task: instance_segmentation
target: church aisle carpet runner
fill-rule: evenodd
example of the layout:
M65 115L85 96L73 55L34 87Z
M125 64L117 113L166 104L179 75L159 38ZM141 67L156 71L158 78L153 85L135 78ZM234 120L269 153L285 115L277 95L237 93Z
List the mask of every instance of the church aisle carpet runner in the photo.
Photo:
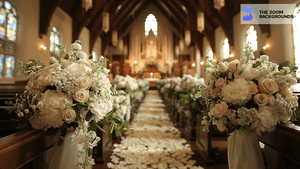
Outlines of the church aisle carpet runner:
M194 153L191 149L189 144L186 144L187 141L181 137L180 131L176 128L174 126L165 110L165 106L157 91L149 91L139 108L132 122L125 133L125 138L123 138L120 144L114 144L114 148L111 157L111 162L107 163L107 168L120 169L192 169L204 169L199 166L194 166L197 162L191 159Z

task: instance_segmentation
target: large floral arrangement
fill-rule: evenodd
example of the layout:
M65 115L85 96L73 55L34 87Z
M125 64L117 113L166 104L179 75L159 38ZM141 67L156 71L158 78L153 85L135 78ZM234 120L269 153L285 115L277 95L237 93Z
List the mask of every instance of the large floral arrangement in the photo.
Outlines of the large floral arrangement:
M81 41L77 41L70 46L68 53L65 46L59 45L60 55L58 59L51 57L50 59L52 63L50 66L40 66L38 60L30 60L25 66L19 61L18 63L21 71L27 75L29 79L23 94L17 96L13 111L20 117L18 120L23 127L27 125L37 129L52 131L59 131L64 137L68 128L74 128L75 130L72 136L72 141L78 144L81 148L78 153L78 162L77 167L80 168L95 164L91 156L91 149L96 146L100 139L96 134L97 129L102 130L103 120L105 117L105 123L110 123L115 126L122 126L121 122L111 117L114 97L109 79L107 77L109 70L104 67L107 60L102 57L96 61L92 61L92 56L88 57L86 53L82 51ZM63 138L59 136L58 145L62 145Z
M206 70L207 74L206 85L199 86L201 90L197 93L196 97L203 97L206 102L208 108L204 113L202 124L205 125L203 130L208 132L211 122L219 131L229 133L237 129L243 131L251 129L254 129L259 136L266 131L270 132L274 130L277 123L283 122L287 122L294 113L295 109L298 105L298 98L291 93L290 87L296 83L296 79L291 74L296 71L297 67L293 66L285 67L281 70L278 69L278 64L272 63L267 55L263 55L254 60L253 50L247 45L244 51L244 56L239 60L236 59L230 62L222 62L214 66L210 60L206 66Z

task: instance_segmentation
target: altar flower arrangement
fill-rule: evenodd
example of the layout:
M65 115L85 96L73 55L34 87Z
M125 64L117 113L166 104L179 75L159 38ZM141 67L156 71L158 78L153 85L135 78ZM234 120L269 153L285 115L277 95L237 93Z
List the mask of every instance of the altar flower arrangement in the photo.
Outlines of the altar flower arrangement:
M204 116L202 122L204 126L203 131L208 132L211 123L221 132L225 132L228 134L236 130L245 131L253 128L259 136L266 131L270 132L275 130L276 124L289 121L291 116L293 115L298 104L298 97L294 96L290 88L293 85L298 81L291 74L297 70L297 66L291 66L285 67L281 70L277 69L279 65L270 61L268 55L263 55L254 60L253 52L247 43L244 53L244 56L239 60L236 59L230 62L221 62L217 65L214 65L210 60L206 65L206 74L207 72L206 84L200 86L200 90L196 95L196 97L201 97L205 100L208 109L204 111Z
M29 80L25 88L24 94L18 95L15 103L10 103L14 105L14 109L9 111L16 113L19 117L18 121L21 127L29 126L36 129L45 130L52 133L52 131L59 131L64 137L70 127L75 129L71 138L81 148L77 153L78 162L76 165L77 168L82 168L93 165L94 161L91 156L91 149L96 146L100 138L96 133L97 129L104 131L101 127L103 123L110 123L115 126L122 126L122 122L115 119L107 117L113 108L114 97L112 93L112 87L108 78L109 70L105 68L106 59L102 57L96 61L92 61L92 56L88 57L86 53L82 51L82 45L79 40L72 44L67 53L66 46L58 45L60 52L59 58L51 57L50 60L52 64L48 66L40 66L38 60L30 60L25 66L19 60L18 64L22 72L28 76ZM59 136L58 146L62 144L63 138Z

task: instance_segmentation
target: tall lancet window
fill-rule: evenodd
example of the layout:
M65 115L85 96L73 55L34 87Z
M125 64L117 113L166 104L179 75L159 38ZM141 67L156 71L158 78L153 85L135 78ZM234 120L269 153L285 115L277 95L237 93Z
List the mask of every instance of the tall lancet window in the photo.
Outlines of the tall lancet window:
M254 28L254 26L250 26L247 30L246 37L246 44L249 43L250 43L250 46L253 50L254 51L258 50L257 49L257 32Z
M0 78L14 78L15 61L16 53L16 47L17 27L17 12L15 8L7 1L2 1L0 0Z
M228 38L225 38L223 42L223 59L228 59L230 56L230 48L228 40Z
M299 6L295 8L294 15L295 16L293 20L293 31L294 47L294 51L295 63L297 67L298 65L298 69L296 73L296 77L300 77L300 4Z
M145 22L145 34L146 38L148 36L151 29L152 29L153 32L156 37L157 33L157 20L153 14L149 14L146 19Z
M58 57L59 53L59 48L55 45L60 45L60 33L56 27L52 27L52 31L50 33L50 51L51 53L57 55Z
M213 52L211 48L212 47L209 47L207 48L206 57L207 55L209 60L213 60Z

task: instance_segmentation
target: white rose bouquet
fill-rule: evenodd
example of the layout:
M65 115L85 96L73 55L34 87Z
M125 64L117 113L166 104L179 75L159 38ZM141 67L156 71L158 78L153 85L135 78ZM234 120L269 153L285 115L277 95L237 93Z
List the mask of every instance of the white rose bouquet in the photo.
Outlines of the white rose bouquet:
M104 123L110 123L115 126L122 126L121 122L114 118L110 118L114 97L112 93L111 85L107 76L109 71L104 66L108 59L102 57L96 61L92 61L92 55L88 58L85 52L82 51L82 46L80 41L75 41L66 54L66 47L61 45L58 46L60 50L60 55L58 59L51 57L51 66L39 66L38 60L30 60L25 67L20 61L18 62L21 72L25 73L30 79L26 85L24 93L18 96L14 104L14 109L9 111L16 113L19 117L19 121L20 127L31 126L32 128L51 131L59 131L63 137L67 132L67 128L74 128L75 130L72 139L75 143L80 144L82 148L78 153L78 159L85 159L78 162L77 167L83 167L93 165L94 161L91 157L91 149L96 146L100 139L96 134L97 129L104 131L101 127ZM63 139L59 136L58 145L62 145Z
M298 105L298 97L293 95L290 89L292 85L296 84L296 79L291 74L297 70L296 66L285 67L281 70L278 70L278 65L269 61L269 56L263 55L254 60L252 49L247 45L244 51L244 56L239 60L234 60L230 62L222 62L214 66L210 60L206 66L207 77L206 80L206 85L200 86L200 90L196 95L196 97L201 97L206 101L207 109L204 113L202 124L205 125L203 131L208 132L211 122L220 131L228 134L237 129L243 131L251 129L254 129L259 136L266 131L270 132L274 130L277 123L283 122L287 122L294 113L295 109Z

